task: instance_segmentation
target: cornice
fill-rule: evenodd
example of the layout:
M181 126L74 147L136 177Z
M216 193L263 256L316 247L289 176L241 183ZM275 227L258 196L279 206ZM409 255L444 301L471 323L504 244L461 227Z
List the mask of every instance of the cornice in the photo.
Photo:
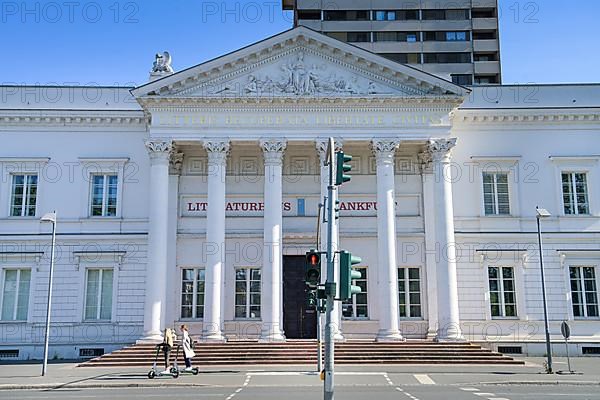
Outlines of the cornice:
M335 111L354 110L380 112L395 112L418 111L444 112L448 113L460 105L462 99L452 96L407 97L393 96L371 96L369 97L301 97L233 98L221 97L217 98L203 97L171 97L167 98L155 97L144 97L139 99L140 103L150 112L158 112L177 111L181 112L202 110L251 111L311 111L315 112L324 111Z
M478 124L519 124L570 123L577 122L581 123L590 122L600 122L600 108L593 110L588 109L582 110L548 109L543 110L532 108L530 109L506 110L491 109L487 110L459 110L452 115L452 122L455 124L467 124L471 125Z
M2 110L0 113L0 126L64 126L66 125L80 127L103 127L116 125L117 126L135 126L140 125L145 126L150 123L149 117L140 111L116 113L104 112L100 110L96 111L93 110L84 112L80 111L55 110L42 113L36 110L15 112L8 110Z

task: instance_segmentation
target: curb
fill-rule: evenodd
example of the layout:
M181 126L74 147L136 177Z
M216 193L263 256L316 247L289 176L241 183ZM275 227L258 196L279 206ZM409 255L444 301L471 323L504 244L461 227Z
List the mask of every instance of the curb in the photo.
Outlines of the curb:
M600 381L507 381L505 382L482 382L474 384L471 383L470 385L495 386L517 386L519 385L524 386L526 385L539 386L600 386Z
M86 384L73 384L65 383L43 384L15 385L0 385L0 392L4 391L21 390L44 390L51 389L56 390L69 388L82 389L116 388L151 388L174 387L221 387L217 385L190 383L148 383L100 383L94 384L90 383Z

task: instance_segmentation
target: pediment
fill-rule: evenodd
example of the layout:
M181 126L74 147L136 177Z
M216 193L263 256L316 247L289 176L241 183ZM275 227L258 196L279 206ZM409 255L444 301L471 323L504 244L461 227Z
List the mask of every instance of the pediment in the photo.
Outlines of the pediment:
M467 94L469 90L437 77L393 61L303 27L298 27L229 54L136 88L133 93L136 97L195 98L305 98L388 97L423 97L442 96L461 97Z

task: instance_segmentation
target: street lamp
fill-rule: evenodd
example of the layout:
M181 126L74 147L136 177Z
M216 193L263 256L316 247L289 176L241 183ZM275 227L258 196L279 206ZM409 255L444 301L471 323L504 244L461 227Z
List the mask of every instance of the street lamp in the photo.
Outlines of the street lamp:
M540 265L542 290L545 330L546 346L547 356L547 364L546 371L549 375L553 373L552 364L552 352L550 339L548 315L547 301L546 297L545 278L543 259L543 253L540 220L543 218L547 218L551 216L550 212L542 208L536 207L536 215L538 235Z
M53 273L55 254L56 232L56 228L57 216L56 211L46 214L41 218L41 222L52 222L52 238L51 253L49 277L48 287L47 310L45 330L44 355L42 370L41 376L45 376L47 368L50 327L51 306Z

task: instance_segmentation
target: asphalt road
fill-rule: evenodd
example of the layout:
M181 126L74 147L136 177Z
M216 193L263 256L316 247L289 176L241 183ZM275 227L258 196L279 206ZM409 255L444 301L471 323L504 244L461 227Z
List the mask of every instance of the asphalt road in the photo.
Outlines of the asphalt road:
M420 376L421 383L408 385L395 383L391 377L385 375L351 376L337 377L336 399L341 400L475 400L600 400L600 386L552 385L456 385L438 384ZM110 388L0 391L0 399L21 400L39 400L46 399L53 400L106 399L115 400L138 399L160 399L241 400L303 400L322 399L322 386L314 381L315 377L303 376L256 376L248 375L239 387L225 386L149 388Z

